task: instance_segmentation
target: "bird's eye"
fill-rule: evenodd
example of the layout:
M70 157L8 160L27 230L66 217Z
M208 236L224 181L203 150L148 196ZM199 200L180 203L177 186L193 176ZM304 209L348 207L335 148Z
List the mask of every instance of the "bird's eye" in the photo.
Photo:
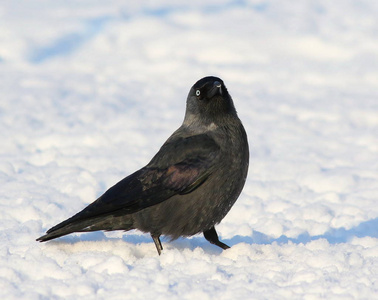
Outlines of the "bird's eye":
M196 95L197 97L200 96L201 93L200 90L196 90Z

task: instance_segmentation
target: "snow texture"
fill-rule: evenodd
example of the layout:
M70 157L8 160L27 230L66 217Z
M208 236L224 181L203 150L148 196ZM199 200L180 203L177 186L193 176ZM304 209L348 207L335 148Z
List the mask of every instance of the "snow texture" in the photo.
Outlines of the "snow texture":
M0 210L0 299L154 299L378 299L378 2L373 0L327 1L323 0L285 1L264 0L226 1L160 1L38 0L33 1L19 0L0 3ZM233 248L224 251L210 244L200 235L171 242L163 239L164 253L159 257L150 236L137 231L125 232L74 234L46 243L39 243L34 240L52 226L78 212L118 181L147 163L166 139L182 123L187 93L194 82L207 75L220 76L227 85L249 137L251 156L249 175L243 192L231 211L217 228L222 240Z

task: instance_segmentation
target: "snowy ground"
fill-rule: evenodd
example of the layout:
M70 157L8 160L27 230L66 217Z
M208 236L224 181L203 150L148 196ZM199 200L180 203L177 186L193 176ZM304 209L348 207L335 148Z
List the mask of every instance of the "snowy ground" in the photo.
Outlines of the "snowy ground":
M378 1L288 1L186 1L133 1L62 1L19 1L1 1L0 9L0 155L0 299L13 299L146 299L377 299L378 288ZM44 244L34 241L47 229L82 209L120 179L146 164L183 119L186 95L194 82L207 75L217 75L225 81L249 136L251 153L250 170L245 189L231 211L217 228L222 240L233 247L224 252L205 241L202 235L169 243L164 241L164 253L159 257L149 236L136 232L93 233L72 235Z

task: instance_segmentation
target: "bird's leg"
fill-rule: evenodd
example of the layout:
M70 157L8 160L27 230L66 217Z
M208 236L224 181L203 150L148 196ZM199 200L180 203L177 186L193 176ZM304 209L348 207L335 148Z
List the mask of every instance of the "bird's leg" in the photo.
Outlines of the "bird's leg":
M152 238L155 244L158 254L161 255L161 250L163 250L163 248L161 242L159 238L161 236L157 236L151 235Z
M229 246L219 241L219 239L216 231L214 227L212 227L212 228L208 230L203 232L205 239L209 241L209 242L222 248L222 249L226 249L230 248Z

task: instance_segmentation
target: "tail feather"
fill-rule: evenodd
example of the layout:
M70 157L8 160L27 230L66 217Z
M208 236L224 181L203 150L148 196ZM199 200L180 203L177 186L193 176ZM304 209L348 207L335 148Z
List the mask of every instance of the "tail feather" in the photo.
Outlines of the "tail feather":
M52 232L54 233L47 234L42 236L35 240L41 242L45 242L62 236L67 235L71 233L74 233L72 232L66 232L62 233Z
M43 242L47 241L63 236L76 232L86 232L102 230L108 231L111 230L128 230L133 229L133 220L131 216L117 216L110 215L106 216L100 216L92 218L84 219L79 218L74 216L64 221L49 229L46 234L38 238L37 241Z
M57 238L66 235L76 232L77 232L94 231L89 229L95 222L95 220L87 220L75 222L72 223L67 221L71 220L69 219L53 227L47 231L46 235L44 235L38 238L37 241L43 242Z

